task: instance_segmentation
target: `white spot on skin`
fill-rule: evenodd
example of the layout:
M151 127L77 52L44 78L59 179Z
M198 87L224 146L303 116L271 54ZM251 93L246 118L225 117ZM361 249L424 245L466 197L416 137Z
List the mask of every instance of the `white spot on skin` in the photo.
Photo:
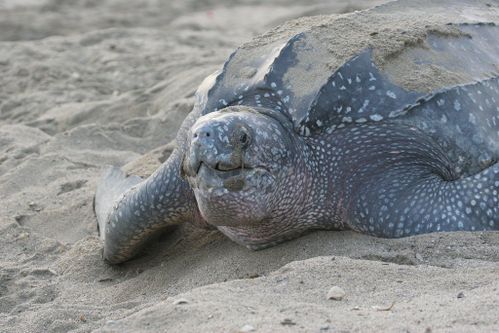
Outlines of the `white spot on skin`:
M476 118L474 114L470 113L469 116L469 122L474 125L476 125Z
M358 111L358 113L360 113L364 112L366 107L368 106L370 101L368 100L364 100L364 102L362 106Z
M371 115L370 118L371 119L374 121L380 121L384 118L382 116L378 114L373 114L375 115Z
M386 94L387 96L393 99L396 99L397 97L395 93L389 90L386 92Z

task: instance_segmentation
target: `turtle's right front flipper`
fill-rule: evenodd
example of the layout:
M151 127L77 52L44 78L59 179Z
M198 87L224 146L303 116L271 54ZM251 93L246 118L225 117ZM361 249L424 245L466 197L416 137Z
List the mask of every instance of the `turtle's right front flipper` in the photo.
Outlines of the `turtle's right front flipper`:
M134 256L151 237L158 234L160 230L176 225L193 218L196 211L195 199L189 186L180 176L180 153L176 150L165 163L153 174L149 178L142 180L136 176L126 177L124 173L116 167L107 171L97 188L95 199L95 208L101 237L104 242L103 256L109 262L114 264L124 262Z

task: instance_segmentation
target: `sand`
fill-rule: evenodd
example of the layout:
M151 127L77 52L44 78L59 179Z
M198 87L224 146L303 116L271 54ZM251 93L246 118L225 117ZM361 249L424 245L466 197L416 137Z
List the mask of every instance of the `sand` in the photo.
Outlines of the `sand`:
M499 233L443 233L393 240L379 239L351 232L317 232L266 250L254 252L235 244L217 232L184 227L150 245L140 257L119 266L110 266L101 259L92 202L95 186L104 167L113 163L139 175L148 176L169 154L177 127L192 108L194 91L204 77L219 68L229 54L241 44L287 20L307 15L341 13L365 8L384 1L338 1L328 3L275 0L265 1L117 1L0 0L0 332L374 332L494 332L499 330ZM325 296L333 285L346 291L343 300L330 300ZM491 10L497 10L496 2L491 1Z

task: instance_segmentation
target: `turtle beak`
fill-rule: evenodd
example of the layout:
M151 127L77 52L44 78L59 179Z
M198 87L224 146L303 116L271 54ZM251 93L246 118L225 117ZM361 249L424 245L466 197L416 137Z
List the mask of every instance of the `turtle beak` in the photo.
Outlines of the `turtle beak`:
M198 173L201 167L202 161L195 152L193 152L190 150L183 155L181 164L180 173L180 177L186 180L189 177L195 177Z

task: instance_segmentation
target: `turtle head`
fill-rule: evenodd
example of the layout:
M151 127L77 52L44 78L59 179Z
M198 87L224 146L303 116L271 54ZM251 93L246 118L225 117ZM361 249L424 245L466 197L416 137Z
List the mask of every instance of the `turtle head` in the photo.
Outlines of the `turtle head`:
M289 176L294 173L295 134L289 120L282 114L268 109L254 108L242 106L231 106L222 110L205 115L199 118L191 128L189 135L190 139L182 164L182 174L188 181L193 190L202 216L208 223L218 226L232 226L251 225L272 217Z

